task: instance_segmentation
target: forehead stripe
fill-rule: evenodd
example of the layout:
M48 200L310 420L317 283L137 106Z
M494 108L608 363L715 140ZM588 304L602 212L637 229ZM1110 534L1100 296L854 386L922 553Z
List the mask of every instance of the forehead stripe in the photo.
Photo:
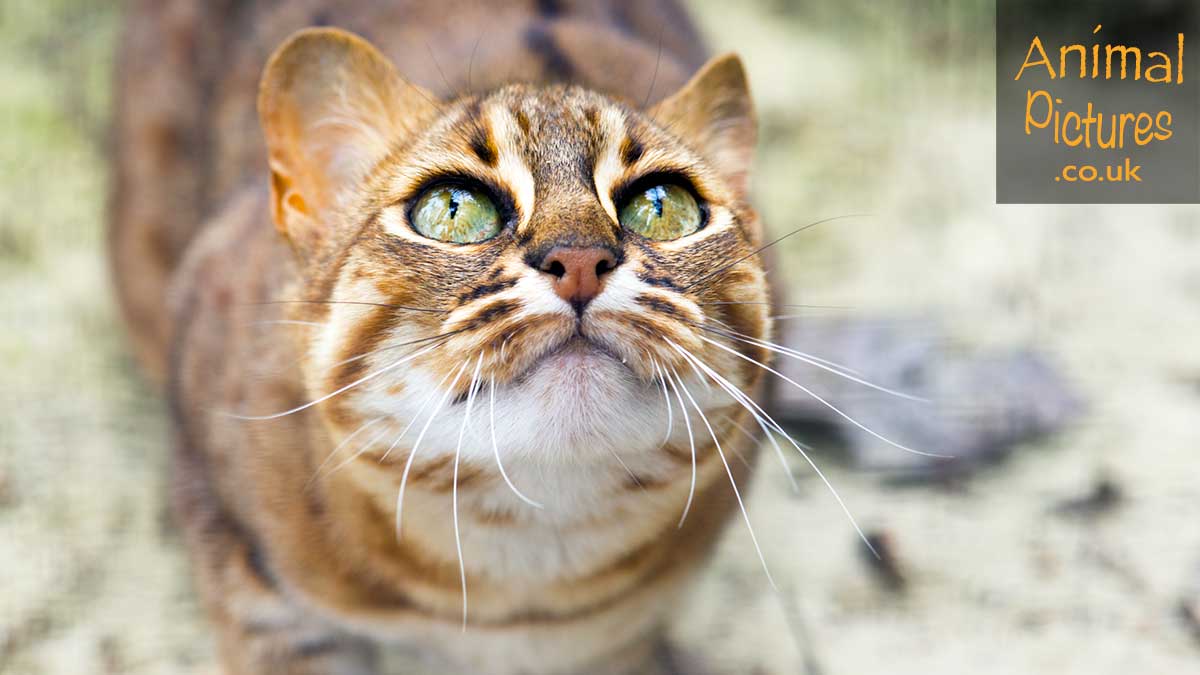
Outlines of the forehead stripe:
M479 160L489 167L496 167L498 160L498 150L487 121L481 114L479 101L475 100L470 103L465 112L466 117L464 123L468 130L468 145Z
M644 154L645 149L642 143L632 135L627 135L622 142L620 149L620 154L621 160L625 167L633 166Z

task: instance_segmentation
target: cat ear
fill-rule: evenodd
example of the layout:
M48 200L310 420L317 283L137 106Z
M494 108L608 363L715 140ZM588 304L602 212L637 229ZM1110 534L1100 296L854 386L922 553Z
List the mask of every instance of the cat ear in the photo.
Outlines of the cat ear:
M323 238L322 218L352 184L362 179L396 142L438 111L434 96L404 81L385 57L369 43L352 33L332 28L305 29L295 34L271 56L260 83L258 102L259 117L266 139L271 180L271 213L277 227L299 251L310 250Z
M731 183L738 192L745 193L757 138L756 118L744 69L738 55L730 53L712 58L681 89L651 108L650 114L702 153Z

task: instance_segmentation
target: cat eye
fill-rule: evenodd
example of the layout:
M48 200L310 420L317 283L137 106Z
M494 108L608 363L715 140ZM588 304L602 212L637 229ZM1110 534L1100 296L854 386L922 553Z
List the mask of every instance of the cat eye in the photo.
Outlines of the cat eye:
M418 198L409 215L413 228L423 236L442 241L461 244L478 243L496 236L502 228L500 214L494 202L485 190L476 186L453 185L436 185L425 190Z
M636 192L620 207L619 220L622 227L648 238L661 241L677 239L697 231L702 223L703 213L691 191L680 185L666 183L654 185Z

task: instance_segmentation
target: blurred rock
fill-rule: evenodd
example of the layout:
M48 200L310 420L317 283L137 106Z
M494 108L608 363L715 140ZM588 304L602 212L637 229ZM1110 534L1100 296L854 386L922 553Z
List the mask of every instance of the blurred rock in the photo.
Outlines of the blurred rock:
M839 365L851 377L924 400L911 400L871 387L802 360L779 354L774 355L775 368L829 402L827 406L799 388L768 375L775 388L770 399L778 420L785 424L830 423L846 442L854 464L861 469L889 472L898 478L919 480L942 479L959 475L1006 456L1015 445L1057 431L1083 411L1082 401L1059 371L1042 355L1031 349L969 353L951 347L934 322L917 319L827 319L816 317L779 321L776 343ZM931 458L890 444L865 429L916 452L947 456Z
M1095 481L1092 487L1086 494L1061 500L1051 510L1058 515L1085 518L1094 518L1111 512L1119 506L1124 500L1124 495L1120 486L1113 477L1101 475Z
M877 582L886 590L898 593L907 589L908 581L904 566L898 554L895 536L889 531L877 530L867 532L865 541L859 540L860 553Z

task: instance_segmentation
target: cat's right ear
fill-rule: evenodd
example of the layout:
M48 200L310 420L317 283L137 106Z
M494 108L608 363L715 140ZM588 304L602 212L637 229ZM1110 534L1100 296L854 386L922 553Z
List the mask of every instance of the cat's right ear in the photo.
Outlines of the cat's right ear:
M757 138L757 126L753 103L745 70L738 56L731 53L712 58L679 90L649 109L652 117L679 135L711 160L739 192L745 194Z
M439 110L433 95L404 81L384 55L362 38L337 28L305 29L293 35L270 57L259 86L258 111L266 139L271 177L271 213L277 227L301 254L315 251L326 239L331 207L385 155L396 141L428 122Z

